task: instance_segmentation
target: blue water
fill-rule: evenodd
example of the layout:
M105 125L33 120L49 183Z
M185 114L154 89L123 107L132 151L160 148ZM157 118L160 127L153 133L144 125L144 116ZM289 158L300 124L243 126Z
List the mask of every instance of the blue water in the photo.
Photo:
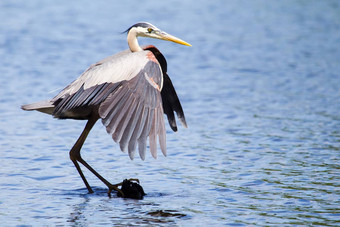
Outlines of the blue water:
M340 1L293 0L287 1L105 1L65 1L0 1L0 155L1 159L0 178L0 221L3 226L49 225L82 226L112 225L119 226L214 226L229 225L233 226L266 225L335 226L340 224L340 10ZM179 127L179 132L173 134L168 126L167 142L169 155L154 160L149 153L144 162L137 158L131 162L127 154L121 153L99 121L91 132L82 150L83 158L112 183L117 183L126 178L139 178L147 196L142 200L137 200L108 197L106 187L89 172L84 171L95 192L89 195L67 154L84 127L85 121L57 120L37 112L23 112L20 105L53 97L61 89L73 80L92 63L127 48L126 36L120 33L138 21L146 21L194 45L187 47L158 40L140 39L140 44L155 44L168 59L168 70L183 105L189 128Z

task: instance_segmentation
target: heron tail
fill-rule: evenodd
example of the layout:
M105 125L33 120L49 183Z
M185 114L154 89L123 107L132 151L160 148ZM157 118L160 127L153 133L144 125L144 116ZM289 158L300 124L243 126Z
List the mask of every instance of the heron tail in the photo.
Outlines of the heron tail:
M37 103L28 104L21 106L22 109L28 111L37 110L37 111L49 114L53 115L52 114L53 112L55 107L51 101L49 100L43 100L45 101L35 102Z

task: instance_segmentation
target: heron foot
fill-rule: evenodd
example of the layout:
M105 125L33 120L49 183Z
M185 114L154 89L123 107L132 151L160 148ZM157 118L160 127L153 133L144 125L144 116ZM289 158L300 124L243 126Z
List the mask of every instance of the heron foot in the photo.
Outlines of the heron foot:
M117 191L117 196L119 197L126 198L139 199L143 199L144 195L146 195L142 187L139 183L139 180L137 179L132 178L130 179L126 179L122 182L118 184L114 185L110 185L108 193L110 197L110 195L113 190ZM121 188L118 187L121 186Z
M121 183L117 184L108 186L109 188L108 192L108 196L111 197L111 192L113 191L117 191L117 193L120 192L122 193L120 188L119 190L119 186L120 186L123 184Z

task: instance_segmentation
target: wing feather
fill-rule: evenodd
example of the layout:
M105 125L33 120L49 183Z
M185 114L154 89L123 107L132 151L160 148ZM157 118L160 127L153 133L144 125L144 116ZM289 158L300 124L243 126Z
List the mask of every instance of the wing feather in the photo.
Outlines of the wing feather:
M187 124L185 118L184 112L176 92L170 79L166 72L163 74L164 82L163 88L161 92L163 104L164 113L167 115L169 123L173 131L177 131L177 127L176 120L174 114L175 111L178 118L184 127L187 127Z
M97 105L105 99L111 93L119 87L120 83L114 84L105 83L105 84L98 85L84 90L83 85L76 93L69 95L68 93L64 98L54 99L51 101L55 107L52 115L59 118L70 118L81 119L86 118L86 114L90 114L92 112L85 110L90 110L93 106Z
M162 100L160 90L163 83L163 77L161 69L158 63L148 58L149 51L144 51L144 56L148 61L136 75L129 80L121 81L120 87L112 92L99 106L98 112L107 131L112 137L119 144L122 151L128 150L131 160L134 156L137 143L139 152L141 158L145 160L145 153L147 145L147 140L149 137L150 150L153 157L157 157L157 138L160 128L164 130L163 135L165 135L165 126L159 127L157 124L165 122L158 119L163 116ZM133 64L128 67L134 67Z
M155 111L153 117L151 125L151 129L149 135L149 141L150 151L152 155L156 160L157 156L157 119L158 111Z
M95 97L99 96L99 94L100 94L106 89L109 84L108 83L104 83L103 86L95 86L95 90L94 88L93 91L85 96L84 97L84 101L82 101L82 105L86 105L90 104Z
M150 60L145 57L145 51L139 52L131 52L130 50L126 50L121 52L117 54L106 58L92 65L85 71L82 74L79 78L74 81L59 93L54 99L56 100L75 93L83 86L84 91L85 90L94 86L106 83L116 84L117 83L126 80L130 80L142 70L144 65ZM132 65L134 67L129 67Z
M136 103L136 99L132 97L131 97L129 101L129 105L130 105L119 124L114 134L112 135L115 140L115 141L119 142L121 149L121 150L125 152L125 148L123 142L122 144L121 139L129 123L130 124L131 124L130 119L131 121L131 117L137 107L135 101Z
M131 137L129 141L128 148L128 152L130 156L131 159L133 159L135 152L137 143L137 139L139 138L141 134L145 124L147 120L148 112L148 108L145 108L143 105L143 108L140 115L139 114L138 120L136 124L136 127L133 131ZM143 157L142 159L144 160Z
M121 150L125 151L128 145L128 143L131 138L133 131L134 130L138 130L137 125L136 125L142 110L142 104L136 100L137 104L137 106L131 115L131 122L127 125L125 130L119 141ZM130 150L129 148L129 154L131 158L131 155L132 155L132 160L134 155L135 154L131 154L130 155Z
M158 121L157 126L158 124L158 130L157 132L159 140L160 147L162 152L165 157L167 153L166 148L166 132L164 120L163 115L161 109L158 109Z
M176 120L174 114L175 111L177 115L177 116L181 122L184 127L188 127L187 126L183 110L177 94L169 77L167 74L167 62L165 58L161 52L154 46L150 45L143 48L144 50L148 50L152 52L161 66L163 75L163 87L161 92L164 112L167 115L168 121L173 131L177 131L177 127Z
M154 109L149 109L147 118L146 118L144 126L142 131L141 134L137 140L139 152L141 159L143 160L145 159L146 145L147 137L150 131L152 123L152 121L154 113Z
M119 111L119 108L116 108L116 105L120 102L122 106L125 101L126 101L127 97L126 93L122 92L119 91L125 88L121 87L120 87L117 92L114 93L109 96L108 97L101 105L101 107L99 110L99 114L103 120L103 124L106 126L112 119L117 111ZM106 117L109 116L109 118Z
M124 102L121 102L117 103L117 105L114 109L113 117L110 116L111 121L110 122L107 128L111 129L110 130L109 133L114 135L114 134L117 129L118 125L121 121L127 114L127 111L131 103L131 99L129 99L129 94L127 93L124 98ZM114 137L112 138L117 142Z

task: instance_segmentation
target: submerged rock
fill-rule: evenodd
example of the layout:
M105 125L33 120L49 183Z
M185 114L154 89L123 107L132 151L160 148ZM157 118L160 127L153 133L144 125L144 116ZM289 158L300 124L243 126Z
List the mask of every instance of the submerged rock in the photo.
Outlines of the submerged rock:
M121 190L124 194L123 196L122 193L118 191L117 194L118 197L128 198L137 199L144 199L142 198L146 195L142 187L139 183L130 181L130 180L125 179L122 184L121 189Z

